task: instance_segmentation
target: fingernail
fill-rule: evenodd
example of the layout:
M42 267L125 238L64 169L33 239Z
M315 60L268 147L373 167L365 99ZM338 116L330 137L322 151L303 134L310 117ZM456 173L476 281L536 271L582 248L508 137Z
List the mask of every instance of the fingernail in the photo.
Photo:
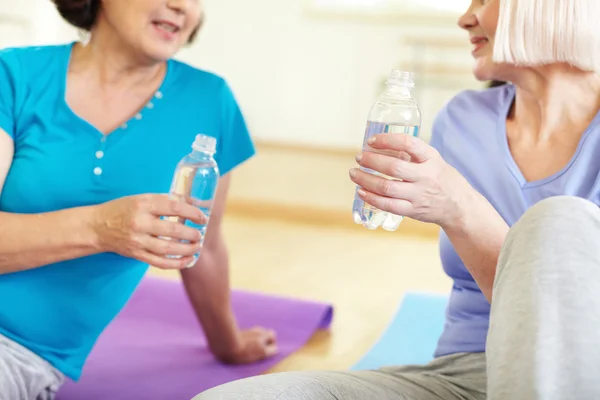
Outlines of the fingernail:
M358 163L360 163L361 162L363 157L362 153L359 153L355 158Z
M368 139L367 143L370 144L374 144L376 140L376 138L374 137L372 137Z
M183 267L184 269L188 269L194 267L196 263L194 262L194 258L192 257L188 258L187 258L182 261Z
M366 191L362 190L364 189L359 189L358 192L359 196L364 197L366 195Z
M355 178L357 174L357 170L358 169L354 168L349 171L349 173L351 178Z

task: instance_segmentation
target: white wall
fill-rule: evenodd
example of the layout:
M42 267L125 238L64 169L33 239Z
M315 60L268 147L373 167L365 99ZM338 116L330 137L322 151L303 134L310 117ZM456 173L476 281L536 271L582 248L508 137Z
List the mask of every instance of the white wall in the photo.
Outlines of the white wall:
M455 36L466 39L466 34L459 31L454 22L435 28L404 24L400 21L383 23L363 22L355 20L327 20L308 17L303 11L302 0L206 0L207 22L197 44L181 53L181 58L196 65L223 74L231 83L242 105L253 133L256 138L333 147L356 148L361 142L367 113L380 88L378 84L387 76L390 70L411 57L402 46L401 39L406 34L422 34L442 37ZM426 134L433 115L446 100L457 91L455 87L449 89L435 88L423 95L424 130ZM458 61L470 63L468 49Z
M75 30L63 22L57 12L54 6L50 0L0 0L0 48L12 46L53 44L76 39L77 35ZM22 20L24 23L18 23L15 19Z

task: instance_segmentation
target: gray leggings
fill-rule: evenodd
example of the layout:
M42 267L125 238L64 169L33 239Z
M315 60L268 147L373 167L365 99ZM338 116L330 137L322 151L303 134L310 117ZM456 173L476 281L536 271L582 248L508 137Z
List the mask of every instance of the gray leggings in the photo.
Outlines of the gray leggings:
M64 376L47 362L25 348L1 335L0 336L0 400L54 400L57 391L64 382Z
M503 246L496 273L486 354L457 354L437 359L427 365L396 367L373 371L347 372L295 372L272 374L242 380L211 389L197 396L193 400L233 400L237 399L274 400L332 399L355 400L387 400L395 399L418 400L529 400L600 399L600 211L596 205L583 199L564 196L545 200L532 207L512 228Z

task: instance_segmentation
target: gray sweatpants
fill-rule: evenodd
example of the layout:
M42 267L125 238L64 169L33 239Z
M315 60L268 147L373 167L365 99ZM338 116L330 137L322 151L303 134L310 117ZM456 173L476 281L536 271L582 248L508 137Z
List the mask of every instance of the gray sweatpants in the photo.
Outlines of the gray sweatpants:
M64 381L64 376L47 362L25 348L1 335L0 336L0 400L50 400L54 399L57 391Z
M272 374L241 380L214 388L196 396L193 400L304 400L372 400L402 399L407 400L593 400L600 399L600 210L593 203L574 197L555 197L543 201L532 207L512 228L505 242L499 260L494 284L490 326L485 354L458 354L439 358L427 365L395 367L372 371L346 372L295 372Z

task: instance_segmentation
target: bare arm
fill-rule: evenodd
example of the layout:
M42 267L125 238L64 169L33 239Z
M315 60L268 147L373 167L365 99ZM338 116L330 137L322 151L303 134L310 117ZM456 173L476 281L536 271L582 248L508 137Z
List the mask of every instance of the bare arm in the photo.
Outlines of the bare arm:
M230 181L230 173L220 179L203 250L196 266L181 271L182 278L188 295L198 318L204 330L210 349L218 358L227 361L230 356L236 352L240 342L238 335L239 330L231 308L229 274L229 261L221 227Z
M443 227L457 253L477 283L487 300L491 302L492 298L492 291L499 254L509 229L506 223L487 200L473 189L469 187L470 191L467 201L461 204L465 206L461 212L461 217L458 223Z
M88 224L90 208L76 208L74 209L43 214L22 215L0 212L0 275L39 267L47 264L88 255L96 252L95 239L93 232ZM0 197L9 170L12 163L14 152L14 145L13 141L6 132L0 129Z

